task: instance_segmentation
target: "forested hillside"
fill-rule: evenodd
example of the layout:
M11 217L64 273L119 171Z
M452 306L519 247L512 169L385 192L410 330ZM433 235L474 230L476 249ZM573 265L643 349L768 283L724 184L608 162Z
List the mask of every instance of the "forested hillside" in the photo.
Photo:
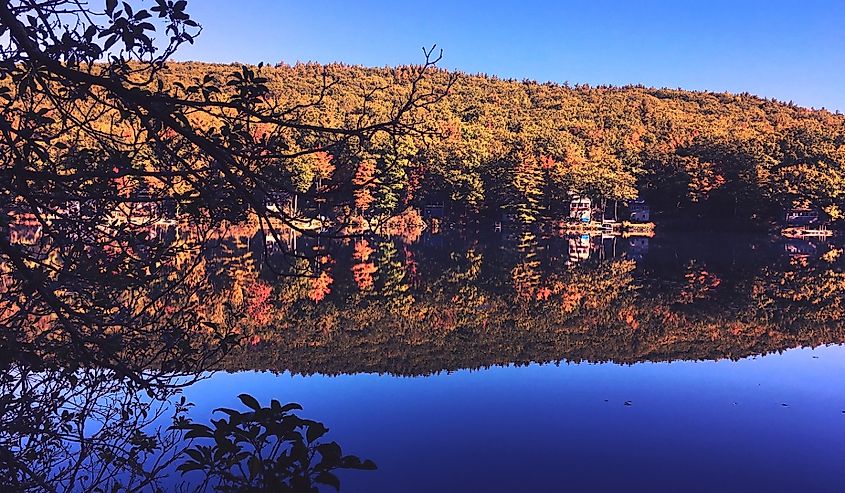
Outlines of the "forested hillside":
M357 163L354 177L344 177L364 187L349 192L349 203L366 216L374 216L441 201L452 218L481 218L513 213L525 224L566 212L568 192L588 195L592 198L623 201L640 196L650 203L658 218L679 225L691 223L725 227L744 225L770 226L788 207L813 205L824 209L833 220L842 218L845 156L845 117L822 110L813 110L745 94L709 93L639 87L590 87L507 80L481 75L454 74L440 69L423 81L423 89L452 85L446 98L416 115L418 131L394 141L368 143L373 148L355 152L298 134L286 144L295 151L328 145L325 159L309 154L290 170L291 187L304 192L311 187L345 183L329 163L347 152ZM293 112L299 120L334 126L352 125L360 118L383 118L407 90L413 73L410 67L376 68L308 63L258 68L275 98L289 105L319 101L318 105ZM188 62L168 64L167 84L201 85L207 75L223 81L240 66Z

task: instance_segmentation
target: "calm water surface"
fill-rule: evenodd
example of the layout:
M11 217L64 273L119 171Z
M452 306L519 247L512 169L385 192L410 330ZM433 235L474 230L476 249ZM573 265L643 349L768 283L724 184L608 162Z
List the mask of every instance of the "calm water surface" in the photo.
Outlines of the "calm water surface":
M424 239L396 255L414 309L443 289L457 310L475 302L466 323L459 316L446 335L408 335L403 323L323 339L308 347L258 344L229 367L185 391L197 407L191 417L204 421L216 407L238 407L236 395L246 391L265 403L274 398L303 404L305 415L325 422L345 451L377 461L378 471L342 473L344 492L682 491L699 492L796 491L845 492L845 347L841 323L841 263L834 245L819 242L733 236L612 239L564 238L544 240L503 237L479 242L447 237ZM464 257L469 249L480 253L478 272L455 289L438 287L454 272L472 272ZM385 308L351 300L340 280L327 300L352 311ZM566 296L575 296L580 308L572 309ZM577 310L562 319L560 310ZM424 267L410 272L408 262ZM431 332L442 329L432 321Z
M843 491L842 458L845 454L845 349L838 346L789 350L781 354L727 361L619 364L578 364L510 366L409 378L375 374L294 376L289 373L249 372L219 374L191 388L187 396L198 404L197 419L217 406L238 407L236 399L221 403L220 397L247 392L266 402L273 397L297 401L312 415L329 424L332 436L348 450L377 461L379 468L376 472L352 472L342 475L344 492L596 491L698 491L702 492L763 491Z

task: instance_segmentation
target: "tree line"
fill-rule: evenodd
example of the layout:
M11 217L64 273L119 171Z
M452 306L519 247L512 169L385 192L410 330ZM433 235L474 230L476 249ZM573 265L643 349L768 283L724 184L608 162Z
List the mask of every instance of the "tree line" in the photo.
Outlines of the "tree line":
M680 225L749 226L765 227L782 218L784 209L816 205L836 221L842 217L843 167L845 163L845 117L825 110L815 110L750 95L648 88L640 86L617 87L540 83L436 70L423 82L427 88L449 88L445 97L414 115L417 132L394 138L372 139L364 146L335 143L300 134L283 142L292 150L325 148L322 160L311 155L284 170L289 189L304 194L332 188L346 198L338 203L365 217L386 216L408 208L441 203L454 218L472 219L510 214L524 224L560 216L567 211L570 195L587 195L595 200L626 201L639 197L645 199L661 217ZM303 116L323 126L350 125L362 118L386 118L414 79L415 67L369 68L339 64L281 64L260 69L274 98L292 105L320 100ZM170 62L161 77L176 85L225 76L234 66ZM353 163L344 171L325 165L332 159Z

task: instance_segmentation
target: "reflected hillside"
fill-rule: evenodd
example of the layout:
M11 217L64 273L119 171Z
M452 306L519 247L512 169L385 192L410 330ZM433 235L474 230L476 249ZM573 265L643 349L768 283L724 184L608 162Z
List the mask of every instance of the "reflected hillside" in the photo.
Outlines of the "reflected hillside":
M180 280L152 306L160 316L142 332L135 330L119 336L151 341L134 345L135 366L164 364L169 372L180 355L193 346L203 355L222 338L241 342L219 359L189 366L229 370L262 370L328 374L369 372L411 375L534 362L635 362L739 358L799 347L845 342L845 330L841 323L844 282L842 250L832 240L818 241L761 236L659 235L655 237L573 236L540 230L491 232L451 231L435 234L414 231L394 236L328 240L287 233L268 240L255 225L224 226L204 240L202 254L185 263L174 257L171 277ZM172 355L143 351L163 338L171 338ZM167 241L182 242L188 233L171 229L155 232ZM154 295L137 290L119 299L145 301Z
M302 256L292 263L311 277L279 276L278 265L292 260L287 256L277 258L259 237L229 239L205 261L209 282L199 305L208 308L205 316L245 337L246 344L223 360L223 370L254 369L326 374L368 372L414 375L488 366L540 362L634 362L736 358L775 352L795 347L845 342L845 332L841 323L844 282L840 249L830 243L764 237L710 236L614 237L564 236L534 232L505 232L492 235L458 232L422 236L416 241L374 237L325 243L300 238L297 247Z

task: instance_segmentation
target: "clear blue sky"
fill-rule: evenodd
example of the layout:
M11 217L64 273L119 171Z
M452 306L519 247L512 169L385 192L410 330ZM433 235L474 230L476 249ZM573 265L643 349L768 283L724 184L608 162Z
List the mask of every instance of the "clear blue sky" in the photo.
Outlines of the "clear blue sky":
M189 0L189 11L205 28L195 45L180 50L175 59L225 62L338 61L369 66L382 66L420 62L422 45L436 44L445 50L442 66L472 73L481 72L509 78L592 84L642 84L650 86L752 93L814 107L845 111L845 0L780 0L566 1L499 1L323 0L281 1L263 0Z

